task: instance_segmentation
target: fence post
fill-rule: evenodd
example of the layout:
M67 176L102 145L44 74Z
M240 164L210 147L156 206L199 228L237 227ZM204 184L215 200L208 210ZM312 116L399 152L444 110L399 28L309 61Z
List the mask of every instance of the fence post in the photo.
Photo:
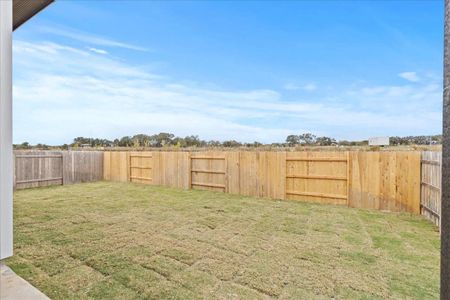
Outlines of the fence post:
M61 153L61 179L62 177L61 181L63 186L65 185L65 174L64 169L65 161L64 156L62 150Z
M351 191L351 160L350 151L347 151L347 207L349 207Z
M189 161L189 169L188 167L189 174L188 172L189 180L188 189L192 189L192 153L189 151L188 157Z

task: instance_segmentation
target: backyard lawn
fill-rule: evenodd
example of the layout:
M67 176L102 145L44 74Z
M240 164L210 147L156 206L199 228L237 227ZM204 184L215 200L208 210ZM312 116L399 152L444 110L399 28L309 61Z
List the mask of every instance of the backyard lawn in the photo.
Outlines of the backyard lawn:
M16 272L53 299L265 299L396 298L437 299L439 292L439 235L434 226L418 216L352 209L328 205L260 199L212 192L174 189L135 184L101 182L76 185L16 191L15 196L15 256L5 262Z

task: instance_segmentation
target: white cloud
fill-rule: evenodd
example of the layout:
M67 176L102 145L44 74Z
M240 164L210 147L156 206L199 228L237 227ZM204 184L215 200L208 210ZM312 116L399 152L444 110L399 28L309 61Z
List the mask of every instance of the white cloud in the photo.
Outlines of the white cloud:
M418 76L416 72L401 72L403 73L399 73L398 76L408 81L413 82L418 82L420 81L420 77Z
M312 83L311 83L304 85L302 88L307 91L315 91L317 88L316 84Z
M317 85L314 83L309 83L301 85L301 84L296 83L292 82L289 82L284 85L284 89L287 90L293 91L296 90L302 90L310 92L317 90Z
M293 83L287 83L284 85L284 89L289 90L299 90L300 88L301 87L297 84Z
M110 54L105 50L91 47L87 49L95 53L105 55Z
M142 51L149 51L149 49L144 47L134 45L129 43L125 43L102 37L78 31L67 29L63 29L54 27L40 26L39 30L46 33L56 35L74 40L96 45L110 47L114 47L123 48L131 50Z
M97 55L88 50L82 50L54 43L15 41L14 48L14 104L14 142L28 141L32 143L42 142L53 144L68 142L75 136L90 136L112 138L139 133L171 132L180 136L196 134L205 139L252 141L257 140L263 142L283 141L288 134L307 131L318 132L339 138L355 139L375 135L392 135L434 133L440 129L440 85L432 81L421 84L398 86L359 86L346 89L334 90L330 98L311 95L309 99L286 99L282 93L271 89L238 90L204 87L201 83L187 84L128 64L111 56Z

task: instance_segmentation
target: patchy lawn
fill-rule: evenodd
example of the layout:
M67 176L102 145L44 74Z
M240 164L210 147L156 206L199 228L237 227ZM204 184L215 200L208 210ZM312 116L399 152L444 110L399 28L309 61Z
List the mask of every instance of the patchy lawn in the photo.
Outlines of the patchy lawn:
M439 286L439 236L434 226L420 217L407 214L392 214L317 204L259 199L202 191L190 191L141 185L101 182L68 186L19 191L15 193L15 256L6 262L11 268L53 299L193 299L198 298L243 299L380 298L438 298Z

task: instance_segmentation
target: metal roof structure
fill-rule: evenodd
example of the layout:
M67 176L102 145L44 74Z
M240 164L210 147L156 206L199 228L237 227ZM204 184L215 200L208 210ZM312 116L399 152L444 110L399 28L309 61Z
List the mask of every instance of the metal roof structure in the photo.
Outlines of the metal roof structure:
M55 0L13 0L13 30L15 30L27 21L46 7Z

